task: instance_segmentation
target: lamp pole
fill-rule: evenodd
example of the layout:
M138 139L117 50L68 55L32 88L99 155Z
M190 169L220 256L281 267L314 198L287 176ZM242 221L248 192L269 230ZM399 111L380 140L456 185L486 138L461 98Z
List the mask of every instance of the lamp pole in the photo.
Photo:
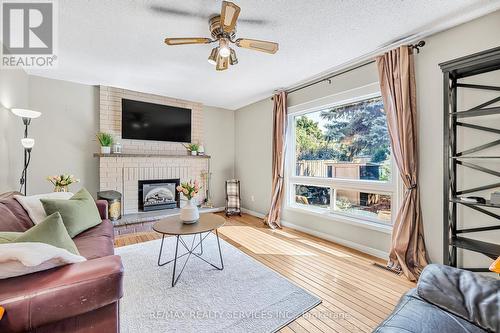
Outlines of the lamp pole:
M24 195L28 194L27 193L27 170L30 162L31 156L31 151L35 143L35 140L31 138L28 138L28 128L31 122L31 119L38 118L41 114L41 112L31 110L15 108L11 110L14 115L21 117L24 125L24 136L21 140L22 145L24 149L24 162L23 169L20 180L20 190L18 191L23 191Z
M28 158L28 149L25 147L23 147L24 153L24 165L23 172L21 177L20 182L21 187L24 187L24 194L26 197L27 191L27 178ZM28 127L31 121L31 118L29 118L23 117L22 119L25 126L24 135L24 139L28 138ZM31 151L31 147L29 150Z

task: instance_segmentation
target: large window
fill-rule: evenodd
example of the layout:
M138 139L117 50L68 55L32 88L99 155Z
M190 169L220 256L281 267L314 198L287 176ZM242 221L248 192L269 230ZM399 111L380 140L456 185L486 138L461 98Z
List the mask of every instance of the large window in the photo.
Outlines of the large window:
M392 162L389 136L382 98L378 95L363 98L358 100L290 115L292 127L290 132L292 145L290 152L293 156L288 174L290 193L289 206L340 215L353 219L387 224L391 224L395 201L395 186L392 175Z

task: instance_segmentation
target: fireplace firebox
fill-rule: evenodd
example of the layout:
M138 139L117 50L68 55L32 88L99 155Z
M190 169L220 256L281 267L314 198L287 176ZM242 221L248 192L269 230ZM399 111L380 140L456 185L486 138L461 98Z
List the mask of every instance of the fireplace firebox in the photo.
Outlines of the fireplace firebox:
M179 208L180 206L179 194L176 190L176 188L180 183L180 179L160 179L156 180L138 180L138 202L139 210L144 211L148 211L166 209Z

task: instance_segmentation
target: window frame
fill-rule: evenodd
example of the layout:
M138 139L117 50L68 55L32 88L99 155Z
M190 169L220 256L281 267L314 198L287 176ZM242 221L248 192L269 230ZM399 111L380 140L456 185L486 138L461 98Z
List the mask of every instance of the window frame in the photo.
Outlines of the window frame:
M378 82L355 89L310 102L295 106L289 108L288 116L287 142L285 166L285 209L315 215L324 218L356 225L391 234L395 216L399 209L403 191L391 146L391 176L389 181L366 180L300 176L296 176L296 137L295 118L306 114L323 110L331 107L335 107L381 96ZM344 190L361 191L368 193L391 195L391 222L386 222L380 219L337 211L334 210L335 200L335 190ZM330 188L330 208L308 207L295 202L295 185L305 185L318 186Z

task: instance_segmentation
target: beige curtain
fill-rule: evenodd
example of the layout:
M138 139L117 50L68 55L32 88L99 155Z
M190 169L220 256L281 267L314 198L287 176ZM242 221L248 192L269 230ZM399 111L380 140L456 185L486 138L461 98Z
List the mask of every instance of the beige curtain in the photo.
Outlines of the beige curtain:
M275 94L273 98L274 103L273 112L273 135L272 166L272 192L271 203L269 212L264 219L264 221L270 228L280 228L281 226L280 220L284 190L284 172L286 140L287 112L287 97L286 92L282 91Z
M402 46L376 58L379 75L380 86L386 112L389 132L394 156L405 190L401 206L395 220L392 235L392 243L388 265L390 269L403 273L411 281L417 280L423 268L428 262L424 240L418 183L418 150L416 94L414 66L411 48L407 46Z

